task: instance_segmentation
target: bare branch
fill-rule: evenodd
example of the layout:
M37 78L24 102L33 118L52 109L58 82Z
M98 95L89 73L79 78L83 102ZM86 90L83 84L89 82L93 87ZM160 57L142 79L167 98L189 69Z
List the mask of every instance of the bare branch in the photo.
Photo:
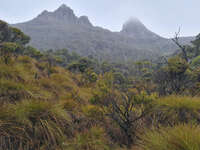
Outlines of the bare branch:
M181 50L183 54L183 56L186 61L187 62L188 62L188 58L186 50L186 47L185 46L180 44L179 40L180 36L180 26L178 32L175 32L175 35L173 39L172 37L172 40Z

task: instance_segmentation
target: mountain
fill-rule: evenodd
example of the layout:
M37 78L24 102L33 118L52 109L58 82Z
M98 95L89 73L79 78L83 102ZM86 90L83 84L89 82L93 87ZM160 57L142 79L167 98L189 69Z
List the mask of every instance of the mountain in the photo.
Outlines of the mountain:
M161 52L161 54L166 54L173 53L178 47L173 43L171 39L164 38L160 36L146 28L146 27L140 20L136 18L133 18L129 20L123 25L122 31L121 29L120 33L122 34L133 39L138 45L138 47L145 49L151 48L154 52ZM194 40L194 37L190 36L192 37L181 37L179 38L179 42L182 44L189 44L190 42L190 41Z
M121 33L135 39L160 39L161 37L147 29L145 26L139 19L135 18L132 18L126 22L123 26L122 31L121 29Z
M77 17L71 8L65 5L63 5L53 12L44 11L39 15L35 18L27 22L11 25L22 30L26 34L30 36L32 40L31 39L30 45L35 47L41 50L52 49L59 49L66 48L70 50L70 51L74 51L84 56L91 55L98 57L100 59L114 61L122 61L144 59L150 58L169 53L174 52L177 48L170 39L163 38L147 29L138 19L132 19L127 22L123 25L123 29L119 32L112 32L106 29L99 27L94 26L90 21L87 16ZM189 41L185 40L186 44Z

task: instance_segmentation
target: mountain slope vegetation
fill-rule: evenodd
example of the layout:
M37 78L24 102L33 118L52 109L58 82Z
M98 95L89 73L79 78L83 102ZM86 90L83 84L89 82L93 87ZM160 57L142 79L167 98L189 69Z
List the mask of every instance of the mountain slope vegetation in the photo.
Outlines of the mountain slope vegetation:
M200 36L197 36L190 45L183 46L181 50L168 58L162 58L156 61L142 61L122 63L111 63L104 61L100 61L93 56L83 57L76 53L68 51L67 49L53 50L42 52L28 45L30 38L20 30L12 27L0 20L0 133L0 149L7 150L114 150L169 150L173 149L180 150L187 149L199 150L199 146L200 100L200 57Z

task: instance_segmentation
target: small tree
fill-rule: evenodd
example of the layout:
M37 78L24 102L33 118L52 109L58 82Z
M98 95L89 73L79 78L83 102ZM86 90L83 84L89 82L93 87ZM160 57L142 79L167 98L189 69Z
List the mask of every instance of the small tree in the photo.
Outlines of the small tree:
M114 78L112 73L107 73L97 81L97 89L94 90L93 94L93 98L91 99L91 103L95 104L100 106L108 118L109 118L115 122L118 126L123 134L125 138L123 144L126 144L128 148L129 147L133 144L135 136L135 133L139 126L139 122L150 112L151 104L152 99L153 101L153 96L149 95L148 96L145 92L141 92L141 94L137 95L133 93L129 92L120 92L114 88Z
M17 43L6 42L4 44L3 42L0 46L0 52L1 56L3 59L4 63L8 65L11 58L13 56L19 52L21 48L20 45L16 44Z
M191 42L194 46L195 53L194 51L195 54L194 57L199 56L200 54L200 34L198 34L195 39L195 40L191 41Z
M140 95L135 95L127 93L128 94L122 94L119 100L117 97L119 96L115 97L110 97L110 104L107 110L107 116L108 116L117 123L117 124L126 137L127 142L126 144L129 149L134 142L134 140L136 135L136 131L139 127L139 123L138 122L142 119L148 114L150 113L151 103L153 99L153 97L151 96L149 96L144 93L143 93Z
M20 30L16 28L11 27L10 28L6 22L0 20L0 43L7 42L12 42L17 43L21 45L25 45L25 44L29 43L30 39L31 38L26 35Z
M7 24L7 23L1 20L0 21L0 43L7 41L9 41L9 38L11 33Z
M70 64L69 63L68 69L73 72L77 72L75 71L83 73L88 69L93 67L93 63L90 59L86 58L82 58L77 61L73 62Z
M27 46L24 51L23 54L34 58L36 59L40 59L43 55L40 51L35 48L31 47L32 46Z
M187 63L189 60L187 53L187 50L186 52L187 48L185 45L181 45L179 41L180 29L180 27L177 33L176 31L174 38L171 40L181 49L183 56L183 57Z
M84 72L82 78L84 82L84 84L90 83L93 83L97 81L98 77L98 76L93 70L89 69L88 68L85 72L85 74Z
M185 60L179 57L173 57L168 60L168 62L167 66L164 67L159 70L155 73L154 79L158 86L158 90L161 95L165 95L175 93L173 94L178 94L183 91L188 86L188 82L190 81L189 77L190 77L188 73L189 65Z

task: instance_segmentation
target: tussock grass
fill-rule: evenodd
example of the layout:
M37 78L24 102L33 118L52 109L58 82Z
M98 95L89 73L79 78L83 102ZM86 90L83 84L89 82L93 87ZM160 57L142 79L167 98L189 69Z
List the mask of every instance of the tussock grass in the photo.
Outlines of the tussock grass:
M77 134L75 138L71 141L66 141L66 143L64 145L64 150L110 150L111 148L108 139L106 137L105 133L103 129L99 127L93 127L90 129L85 131L85 132Z
M0 79L0 103L6 103L18 101L21 99L28 98L30 96L23 84L19 83L17 83L14 81L10 80Z
M84 106L82 109L83 112L85 116L89 119L91 119L95 121L102 121L103 117L103 112L100 108L100 107L93 105L86 105L88 106Z
M90 89L86 88L82 89L76 83L73 78L74 76L62 67L56 66L52 68L55 70L49 77L47 74L47 67L45 66L41 69L40 63L33 59L27 56L19 56L13 64L6 65L0 62L0 97L0 101L13 102L31 98L31 99L50 100L58 100L62 98L67 93L73 93L73 91L77 91L76 95L82 99L80 100L87 101L90 97Z
M6 150L10 150L21 149L27 150L31 147L32 143L31 139L25 130L25 126L17 120L16 121L16 117L14 115L14 110L10 108L6 107L1 107L0 116L0 149Z
M160 106L165 106L172 109L177 110L183 109L191 111L198 111L200 108L200 98L198 97L181 96L177 96L174 95L166 97L160 99L160 100L157 101L157 105Z
M163 125L173 125L181 123L200 123L200 98L196 97L182 96L178 96L172 95L174 96L170 96L158 99L159 100L156 100L154 105L155 111L154 109L155 119L158 121L155 123L159 123Z
M145 135L141 136L141 140L142 138L140 145L143 150L199 150L200 148L200 127L195 125L179 125L179 126L164 128L158 129L160 130L147 131Z
M18 70L11 66L8 66L4 64L0 64L0 69L1 67L0 72L0 78L3 79L1 78L7 79L11 79L15 78L16 80L17 75L18 77L19 71Z
M70 121L70 117L66 113L63 108L54 104L50 102L42 101L29 100L25 100L14 104L10 104L1 107L0 116L0 149L10 150L19 149L27 150L38 149L42 147L46 149L53 150L59 147L62 147L62 143L65 138L64 131L68 122Z
M33 61L33 59L31 57L27 56L19 56L17 60L18 62L27 64L31 64Z

